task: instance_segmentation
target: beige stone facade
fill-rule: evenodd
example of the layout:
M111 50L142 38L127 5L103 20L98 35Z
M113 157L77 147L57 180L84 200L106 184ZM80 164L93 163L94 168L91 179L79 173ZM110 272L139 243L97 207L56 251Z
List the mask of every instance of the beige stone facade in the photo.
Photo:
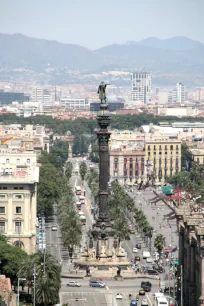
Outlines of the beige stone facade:
M37 162L36 154L32 151L26 151L22 145L21 150L17 149L12 149L0 146L0 232L9 237L9 242L23 248L26 252L31 253L35 251L36 241L36 226L37 208L36 210L37 202L37 183L39 179L39 169Z
M179 265L180 269L178 275L178 300L180 300L183 291L183 305L188 306L195 306L204 305L204 227L203 229L204 220L203 215L199 209L198 205L186 203L175 210L178 223L179 239Z
M156 182L164 182L166 177L171 176L181 171L181 141L177 139L172 139L165 135L163 135L158 132L154 133L149 133L145 135L145 154L146 160L149 160L152 166L152 169Z
M175 137L174 139L161 133L161 131L157 131L153 133L147 133L126 131L118 132L112 132L111 138L109 143L110 167L110 179L112 180L117 178L121 183L130 182L134 183L137 182L147 182L150 178L157 182L165 182L165 177L173 175L181 170L181 141Z

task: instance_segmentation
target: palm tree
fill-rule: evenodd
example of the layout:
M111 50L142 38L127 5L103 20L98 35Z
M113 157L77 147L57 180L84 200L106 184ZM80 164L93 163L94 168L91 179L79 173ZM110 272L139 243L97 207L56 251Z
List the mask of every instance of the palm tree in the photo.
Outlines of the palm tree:
M65 177L69 180L71 178L73 169L73 164L71 162L67 162L65 165Z
M47 278L38 278L36 282L35 295L36 304L38 305L45 306L49 305L51 306L58 303L59 301L59 288L56 288L55 284L52 279L45 277Z
M154 246L157 250L159 254L159 259L161 259L161 253L164 247L165 243L165 238L162 234L158 234L160 235L157 235L154 241Z

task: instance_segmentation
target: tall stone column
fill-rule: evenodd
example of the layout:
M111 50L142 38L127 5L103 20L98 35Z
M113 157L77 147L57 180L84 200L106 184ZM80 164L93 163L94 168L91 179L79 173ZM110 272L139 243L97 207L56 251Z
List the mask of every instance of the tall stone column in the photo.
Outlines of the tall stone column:
M31 223L30 216L30 193L26 193L25 195L24 193L24 199L25 197L24 204L24 234L27 235L31 233L30 228L30 221Z
M69 142L68 153L68 158L72 158L73 157L72 152L72 144L73 143Z
M109 235L113 235L112 225L109 218L108 213L108 193L109 171L109 149L108 144L111 133L107 129L110 123L111 118L111 114L109 112L107 108L107 104L101 104L100 111L97 117L98 125L99 123L100 129L96 133L98 139L99 149L99 155L100 159L99 164L99 216L96 223L93 227L92 233L95 238L100 239L108 239Z

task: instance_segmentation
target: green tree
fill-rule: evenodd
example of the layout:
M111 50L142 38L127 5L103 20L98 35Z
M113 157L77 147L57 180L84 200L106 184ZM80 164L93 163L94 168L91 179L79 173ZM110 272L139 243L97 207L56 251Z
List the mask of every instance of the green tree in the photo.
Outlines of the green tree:
M122 213L117 217L115 216L114 224L113 228L115 231L116 236L119 238L119 242L124 240L128 240L130 239L129 234L129 229L127 217Z
M1 269L1 273L5 274L7 277L11 278L12 283L15 283L17 279L17 274L18 272L22 261L26 259L28 255L27 256L26 252L19 248L4 242L5 241L0 241L0 251Z
M8 243L9 241L9 237L6 236L2 234L0 234L0 241L3 242Z
M46 278L40 278L42 279L37 279L36 283L35 294L36 304L40 306L52 306L59 303L59 293L58 288L55 287L55 284L52 279Z
M73 164L71 162L67 162L65 165L65 176L69 181L72 175L73 168Z
M49 164L45 164L40 167L40 177L38 187L38 213L40 214L44 214L45 216L49 216L53 214L53 204L58 201L61 195L63 186L62 184L62 180L60 174L56 168L51 164L47 163Z
M87 166L85 162L83 162L85 161L81 162L80 167L80 175L83 182L87 173Z
M159 254L159 258L161 259L161 253L164 248L165 244L165 238L162 234L158 234L160 235L157 235L154 241L154 246L157 250Z

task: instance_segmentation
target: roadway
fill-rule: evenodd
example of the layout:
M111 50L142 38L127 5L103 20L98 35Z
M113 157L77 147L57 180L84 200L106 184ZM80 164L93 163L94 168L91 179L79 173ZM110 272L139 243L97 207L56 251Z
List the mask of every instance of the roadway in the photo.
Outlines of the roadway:
M79 301L75 301L75 297L83 299L80 303L82 306L86 298L86 305L102 305L106 306L111 305L120 306L129 305L129 294L131 293L134 298L138 294L140 287L141 279L127 280L121 282L113 281L106 281L106 288L102 289L89 287L88 280L84 279L80 280L82 286L78 288L67 287L67 282L70 280L62 278L62 284L60 294L60 300L62 304L69 300L69 306L79 305ZM160 200L155 206L148 204L149 200L155 196L152 191L142 191L139 195L137 190L135 189L129 193L135 200L136 207L140 207L145 213L150 223L156 230L155 234L162 232L165 236L168 245L177 245L176 224L172 223L172 230L167 226L163 219L163 215L169 213L170 209L165 206ZM46 242L47 248L57 259L62 265L62 272L67 273L73 270L73 266L69 259L68 251L62 244L61 239L61 235L58 223L56 207L55 207L53 217L46 222ZM128 259L131 261L135 255L139 255L141 258L140 266L146 263L142 258L142 254L143 250L148 250L139 234L130 234L130 240L123 242L123 246L127 254ZM88 241L87 231L91 228L94 221L93 216L91 213L92 200L91 193L86 183L84 183L84 189L86 193L85 205L82 205L82 210L87 218L86 226L83 226L83 234L81 246L85 247ZM77 185L81 185L81 180L78 174L74 170L70 182L73 188ZM137 253L132 254L132 249L136 243L142 243L142 249ZM154 284L152 292L158 291L158 280L150 280L152 284ZM115 297L117 293L123 293L123 301L116 301ZM152 303L153 299L151 291L150 293L146 294L146 298L149 299L149 305L153 305ZM74 169L79 167L79 161L73 158ZM57 225L57 231L52 231L52 226ZM79 247L75 251L79 256ZM162 225L162 229L160 229L160 222ZM160 275L162 280L164 276Z
M69 301L71 306L80 305L85 305L83 304L94 306L125 306L129 305L130 301L129 298L129 294L132 294L132 299L136 299L136 295L139 294L141 279L120 281L105 281L106 287L104 288L93 288L89 286L88 280L80 280L81 287L68 287L67 284L70 280L65 278L62 283L61 289L60 296L61 303L65 303ZM138 305L140 306L141 300L145 298L149 301L149 306L153 305L153 292L157 291L158 286L156 281L152 281L152 292L150 292L144 296L140 296L140 300ZM116 294L118 293L122 294L123 300L116 300ZM75 301L75 299L79 299L82 301Z

